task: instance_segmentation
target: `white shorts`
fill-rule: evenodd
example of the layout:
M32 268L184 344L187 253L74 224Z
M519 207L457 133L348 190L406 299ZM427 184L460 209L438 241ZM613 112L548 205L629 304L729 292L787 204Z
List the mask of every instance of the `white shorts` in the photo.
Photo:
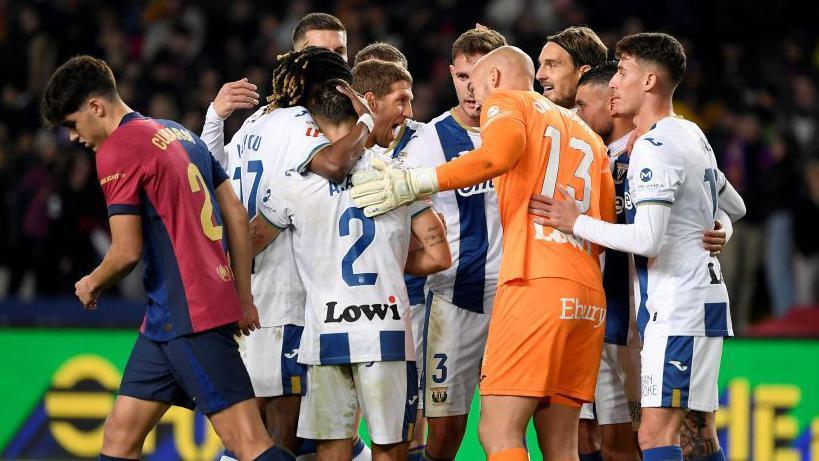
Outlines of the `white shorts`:
M409 441L413 434L418 402L416 366L414 362L400 361L357 363L346 365L312 365L308 367L308 380L309 392L302 398L297 433L300 438L323 440L334 440L351 438L358 432L358 422L356 418L356 409L360 408L373 443L383 445Z
M601 362L595 392L595 402L582 405L580 419L596 419L600 425L631 423L636 430L639 425L640 415L640 347L635 347L604 343L601 358Z
M723 342L723 337L689 336L667 336L655 334L648 327L645 332L644 343L641 355L641 389L642 393L641 404L643 408L681 408L706 412L716 411L718 407L718 378Z
M426 304L419 304L410 306L410 313L412 328L412 332L416 353L416 357L419 359L416 361L417 375L420 377L424 376L421 369L423 353L423 339L424 325L426 313ZM419 399L418 409L423 410L423 399ZM419 380L419 390L421 387L420 378Z
M439 417L468 414L477 387L480 380L481 365L488 333L490 315L469 311L458 307L433 293L427 299L427 317L424 333L424 368L422 385L424 405L424 415L428 417Z
M304 395L306 391L306 366L297 362L299 348L303 327L295 325L282 325L284 326L263 327L251 332L250 336L243 336L239 339L240 353L252 382L256 397L273 397L289 395Z

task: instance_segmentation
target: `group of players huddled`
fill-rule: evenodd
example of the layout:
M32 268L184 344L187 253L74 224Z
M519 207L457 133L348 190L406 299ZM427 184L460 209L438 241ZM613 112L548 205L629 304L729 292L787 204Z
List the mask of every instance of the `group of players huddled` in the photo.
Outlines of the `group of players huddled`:
M272 92L226 143L223 122L238 109L257 108L261 96L247 79L224 84L209 108L201 138L174 121L150 119L129 108L118 95L113 74L105 62L86 55L72 58L53 73L41 105L44 120L95 151L97 171L109 211L112 245L101 264L75 286L84 308L96 309L99 294L144 260L148 309L123 377L119 395L105 425L100 460L139 459L146 436L172 404L206 413L226 449L223 460L453 460L463 440L476 387L481 396L478 434L489 461L527 461L525 430L532 419L544 460L666 461L687 459L725 461L716 436L717 380L724 337L732 335L727 296L717 256L731 235L731 223L744 215L744 202L718 169L709 143L697 125L675 116L671 97L685 73L686 59L681 43L665 33L640 33L620 39L610 62L606 46L589 27L570 27L547 38L535 64L527 54L484 25L464 32L453 44L450 68L458 105L424 124L412 119L413 79L403 52L384 42L367 45L348 66L345 27L334 15L311 12L293 30L293 51L281 56L272 74ZM368 448L357 435L363 417L372 443ZM532 91L535 78L543 85L543 95Z

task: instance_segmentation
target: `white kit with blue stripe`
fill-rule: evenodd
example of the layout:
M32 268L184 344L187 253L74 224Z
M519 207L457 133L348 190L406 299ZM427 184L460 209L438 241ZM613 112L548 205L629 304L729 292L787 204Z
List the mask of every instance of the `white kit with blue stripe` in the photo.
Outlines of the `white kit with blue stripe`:
M499 216L497 197L492 179L481 184L452 191L439 192L432 197L433 208L444 215L453 264L449 269L428 276L426 287L451 303L463 309L479 313L490 313L494 300L500 264L502 234ZM407 167L432 167L446 163L480 146L480 132L476 129L467 127L458 122L451 112L446 112L426 124L409 142L402 156Z
M634 255L636 271L634 285L637 308L637 325L642 337L651 328L654 333L667 336L705 336L720 337L733 335L726 287L723 282L718 258L711 256L702 244L703 230L712 228L719 204L719 196L728 184L725 177L718 169L713 152L705 136L696 124L679 118L669 117L661 120L635 142L628 169L626 202L635 205L628 209L626 216L629 223L633 223L636 207L645 203L657 203L670 207L670 217L659 253L654 259Z
M314 174L290 174L270 183L263 196L259 211L269 222L281 228L293 227L296 265L306 290L305 325L299 356L299 362L312 365L338 365L362 362L415 360L415 352L410 332L409 304L403 274L410 242L412 217L430 207L428 203L418 202L374 218L367 218L350 197L351 174L343 184L334 184ZM367 150L354 168L355 172L369 167L375 153Z
M263 107L246 119L242 126L227 145L221 146L221 131L208 130L208 125L219 124L220 130L222 122L210 109L202 137L216 158L220 160L230 178L234 191L246 208L250 219L256 216L267 184L275 182L289 170L303 171L316 151L331 143L320 131L308 111L304 107L295 106L290 108L276 108L266 113ZM295 266L291 231L285 231L274 242L254 258L251 286L262 326L303 325L305 294Z

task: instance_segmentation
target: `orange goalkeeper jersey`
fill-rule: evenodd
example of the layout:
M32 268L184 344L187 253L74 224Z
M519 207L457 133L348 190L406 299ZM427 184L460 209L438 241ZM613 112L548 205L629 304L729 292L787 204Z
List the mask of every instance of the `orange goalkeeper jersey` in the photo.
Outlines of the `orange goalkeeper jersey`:
M602 279L599 264L600 249L595 245L548 227L534 224L527 205L532 194L561 197L555 186L561 185L574 196L580 212L595 218L614 221L614 190L605 143L581 120L571 111L556 105L541 95L531 91L499 91L495 92L484 102L481 116L482 148L438 168L438 180L443 189L462 187L496 167L505 172L495 181L503 230L503 255L499 277L499 284L514 280L553 277L568 279L596 289L602 289Z

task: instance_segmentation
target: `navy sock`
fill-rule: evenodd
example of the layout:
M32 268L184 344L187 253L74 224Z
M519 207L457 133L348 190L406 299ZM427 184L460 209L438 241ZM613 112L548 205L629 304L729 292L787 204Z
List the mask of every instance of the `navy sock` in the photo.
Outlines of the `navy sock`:
M98 460L101 461L139 461L138 459L124 458L108 456L101 453L100 454Z
M697 458L696 458L692 461L726 461L726 459L723 452L721 448L714 453L703 457Z
M665 446L649 449L643 451L643 461L682 461L683 459L681 448L678 446Z
M366 447L365 443L363 441L360 437L357 437L356 441L353 446L352 451L352 457L354 458L360 454Z
M425 445L420 445L409 450L407 461L423 461L424 455Z
M599 450L597 451L592 453L584 454L579 454L579 460L582 461L603 461L603 458L600 451Z
M263 452L254 459L254 461L295 461L295 456L291 453L277 446L273 446Z
M315 440L311 439L306 439L298 438L299 443L296 452L296 456L300 456L303 455L316 453L317 449Z

